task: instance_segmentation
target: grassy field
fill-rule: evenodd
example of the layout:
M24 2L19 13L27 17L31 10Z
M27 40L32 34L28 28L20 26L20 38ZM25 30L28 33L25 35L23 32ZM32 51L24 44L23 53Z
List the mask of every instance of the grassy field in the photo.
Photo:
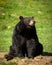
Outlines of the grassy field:
M36 22L36 26L37 32L39 39L39 40L43 45L45 53L46 52L51 52L52 54L52 0L0 0L0 52L5 52L9 51L9 47L12 43L12 35L14 27L16 24L17 23L19 22L19 18L18 18L20 15L25 16L34 16L34 18Z

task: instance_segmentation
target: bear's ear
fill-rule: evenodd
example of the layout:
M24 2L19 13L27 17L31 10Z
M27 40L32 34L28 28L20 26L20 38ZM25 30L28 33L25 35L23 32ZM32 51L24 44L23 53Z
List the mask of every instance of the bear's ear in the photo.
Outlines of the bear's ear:
M34 16L32 16L32 18L34 21L35 24L37 22L34 20Z
M20 16L19 19L22 20L25 18L22 16Z
M32 19L34 19L34 16L32 16Z

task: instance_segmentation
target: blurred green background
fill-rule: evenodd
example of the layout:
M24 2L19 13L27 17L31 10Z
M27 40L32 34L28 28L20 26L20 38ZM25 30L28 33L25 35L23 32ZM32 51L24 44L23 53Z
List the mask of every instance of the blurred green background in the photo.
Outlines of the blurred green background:
M36 22L36 27L39 40L43 45L45 53L46 52L51 52L52 54L52 0L0 0L0 52L8 52L9 51L9 47L12 43L12 36L13 30L17 22L18 23L19 22L19 18L17 18L21 15L25 17L26 16L34 16L34 18Z

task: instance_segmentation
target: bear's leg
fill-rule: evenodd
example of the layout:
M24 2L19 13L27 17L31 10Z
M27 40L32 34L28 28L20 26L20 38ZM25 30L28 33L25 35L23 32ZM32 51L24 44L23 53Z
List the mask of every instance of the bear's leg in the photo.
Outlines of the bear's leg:
M34 58L35 55L36 57L36 52L35 54L36 50L36 44L34 40L35 39L30 39L32 40L27 40L27 46L28 58Z
M22 48L22 52L24 57L28 57L27 49L26 44L26 42L25 42Z
M11 46L10 47L10 51L8 55L5 55L5 58L8 60L6 61L13 59L16 55L15 51L15 47Z
M36 55L39 55L43 53L43 45L41 43L37 43L36 50Z
M25 42L25 38L21 37L23 36L18 36L18 39L16 43L16 49L17 57L21 58L25 57L26 46ZM14 43L14 45L15 45L15 44Z
M22 47L19 47L17 50L17 57L22 58L24 57L24 54L22 50Z

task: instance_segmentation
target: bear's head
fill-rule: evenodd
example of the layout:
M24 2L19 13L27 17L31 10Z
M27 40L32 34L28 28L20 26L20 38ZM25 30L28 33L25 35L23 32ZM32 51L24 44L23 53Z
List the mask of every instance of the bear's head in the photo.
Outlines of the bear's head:
M19 18L21 22L23 22L24 25L26 25L26 27L30 27L34 26L35 23L34 18L35 17L25 17L25 18L22 16L19 17Z

